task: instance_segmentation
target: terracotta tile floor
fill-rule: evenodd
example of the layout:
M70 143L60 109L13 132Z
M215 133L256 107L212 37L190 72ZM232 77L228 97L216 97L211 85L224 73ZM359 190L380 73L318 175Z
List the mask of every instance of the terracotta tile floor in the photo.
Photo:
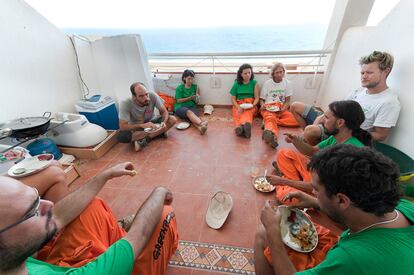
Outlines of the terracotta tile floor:
M261 138L262 131L260 127L261 120L257 119L253 123L251 140L235 136L231 116L231 110L218 108L209 119L209 127L206 135L200 136L199 132L193 127L183 131L175 129L170 130L168 139L159 139L152 142L140 152L134 152L132 146L125 144L117 144L101 159L93 161L81 161L82 177L75 181L72 186L79 186L107 167L123 161L132 161L137 169L138 175L134 177L123 177L107 183L100 195L112 208L115 215L119 218L135 212L154 187L160 185L166 186L173 192L175 200L173 204L176 211L179 232L181 240L249 248L253 248L254 235L259 221L260 210L265 200L273 198L274 194L265 194L257 192L252 186L251 169L256 166L262 174L266 168L269 174L273 172L271 163L274 159L276 151L263 142ZM210 229L203 219L208 206L209 199L217 190L223 190L230 193L234 200L234 207L223 227L219 230ZM203 274L207 271L191 270L173 267L169 267L168 274ZM291 146L285 143L282 133L287 131L300 133L298 128L282 128L279 139L279 148Z

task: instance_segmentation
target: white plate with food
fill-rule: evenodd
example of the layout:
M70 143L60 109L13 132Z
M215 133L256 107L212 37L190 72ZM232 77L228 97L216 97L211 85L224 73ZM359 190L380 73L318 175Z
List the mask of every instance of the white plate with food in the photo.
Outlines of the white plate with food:
M24 160L13 166L8 170L8 175L12 177L17 178L24 177L33 174L46 168L51 164L54 158L53 154L41 154L36 156L24 159Z
M280 111L280 107L273 105L269 105L271 106L266 106L265 109L270 112L276 112Z
M249 109L253 108L253 104L249 103L242 103L241 105L240 103L240 108L245 109Z
M275 186L270 184L264 176L258 176L253 179L253 185L255 189L261 192L267 192L265 193L271 192L275 190Z
M287 206L279 206L278 208L281 214L281 218L280 229L283 242L289 247L296 251L306 253L313 251L316 247L318 243L318 236L314 225L307 216L304 212L298 209Z
M176 126L177 129L182 130L186 129L190 127L190 123L188 122L180 122L182 123L178 123Z
M144 132L149 133L153 132L157 130L161 127L161 124L156 123L154 128L148 127L149 128L144 128Z

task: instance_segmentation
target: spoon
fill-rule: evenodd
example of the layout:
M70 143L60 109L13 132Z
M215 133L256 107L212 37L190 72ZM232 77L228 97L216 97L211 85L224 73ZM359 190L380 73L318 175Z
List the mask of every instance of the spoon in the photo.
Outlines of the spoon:
M265 169L264 174L264 178L267 183L270 184L267 179L266 177L267 173L267 169Z

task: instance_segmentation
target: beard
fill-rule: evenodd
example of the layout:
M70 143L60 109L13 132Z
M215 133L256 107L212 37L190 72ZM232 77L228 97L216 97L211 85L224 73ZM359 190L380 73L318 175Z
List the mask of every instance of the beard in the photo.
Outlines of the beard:
M380 83L378 82L370 82L364 85L362 85L362 87L367 88L369 89L374 88Z
M144 101L146 102L140 102L136 104L142 107L149 106L150 101L149 103L149 101Z
M333 221L340 224L344 225L343 219L338 215L335 213L330 211L326 211L326 212L324 211L326 215Z
M53 239L57 231L57 226L54 221L51 228L49 228L52 216L52 212L53 211L49 210L46 223L46 228L47 232L43 237L35 236L37 237L32 237L26 242L11 246L7 246L3 244L3 240L0 239L0 271L11 271L18 268L32 255Z
M273 77L273 81L277 83L280 83L283 79L283 77L279 78Z
M324 126L325 132L327 135L335 135L339 133L339 129L337 128L336 128L329 130L325 127Z
M326 213L329 218L333 221L337 223L343 224L342 219L337 215L330 213L328 213L330 214Z
M345 225L344 224L344 220L341 215L340 215L334 210L329 209L331 208L323 207L325 208L321 209L331 220L337 223Z

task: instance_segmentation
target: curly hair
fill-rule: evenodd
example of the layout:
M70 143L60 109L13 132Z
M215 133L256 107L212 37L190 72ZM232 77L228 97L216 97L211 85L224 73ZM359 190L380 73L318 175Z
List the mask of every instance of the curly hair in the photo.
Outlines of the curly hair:
M251 65L246 63L247 64L242 64L239 68L237 72L237 79L236 79L239 84L243 84L243 80L242 75L243 70L248 69L252 70L251 71L251 76L250 80L252 80L254 79L254 75L252 66Z
M373 51L370 55L362 57L361 57L359 61L360 65L367 64L375 62L378 62L380 70L383 71L387 69L389 69L388 76L391 71L393 67L394 59L394 57L390 54L386 52L377 51Z
M359 148L355 146L347 144L341 144L324 149L315 154L308 165L308 169L315 171L318 175L320 184L324 186L328 197L340 193L344 194L349 197L353 204L357 207L366 212L381 216L395 209L401 197L401 190L397 182L399 175L399 168L392 160L380 153L368 147Z
M341 101L335 101L329 104L329 110L333 113L335 117L339 118L344 119L346 127L352 131L352 135L362 142L365 146L372 146L372 137L370 133L360 128L361 124L364 122L365 118L364 112L363 112L362 108L358 102L351 100L343 100Z
M187 76L195 77L195 72L192 70L187 69L185 70L184 71L182 75L182 80L184 84L186 83L185 80L185 78L189 77Z

